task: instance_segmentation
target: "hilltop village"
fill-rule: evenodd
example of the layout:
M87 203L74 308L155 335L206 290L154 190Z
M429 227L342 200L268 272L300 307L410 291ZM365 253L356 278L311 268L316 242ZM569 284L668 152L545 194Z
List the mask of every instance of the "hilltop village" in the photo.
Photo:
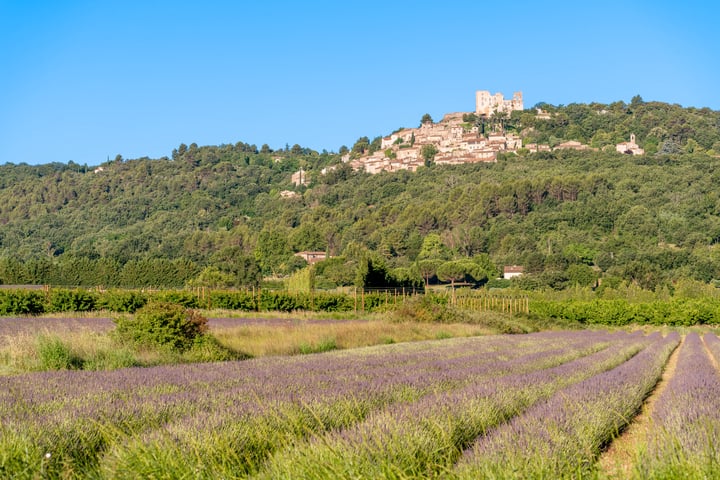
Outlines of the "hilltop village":
M375 152L359 155L345 154L342 159L344 163L349 163L354 170L373 174L385 171L409 170L414 171L431 157L434 164L445 165L485 162L496 162L498 152L517 152L521 147L533 152L564 149L586 150L592 148L577 141L567 141L552 148L545 144L523 144L523 139L516 134L505 132L504 121L514 111L524 110L522 92L515 92L510 100L501 93L492 94L488 91L476 91L475 113L448 113L439 122L425 121L417 128L404 128L382 139L381 148ZM635 143L634 134L629 141L616 145L617 152L640 155L645 152ZM293 175L293 184L306 184L301 171ZM536 118L550 120L550 113L536 108Z

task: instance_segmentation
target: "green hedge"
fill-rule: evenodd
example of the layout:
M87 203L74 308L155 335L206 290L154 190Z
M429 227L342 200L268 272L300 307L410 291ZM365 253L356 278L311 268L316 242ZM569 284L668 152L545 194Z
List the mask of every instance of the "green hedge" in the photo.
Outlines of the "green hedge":
M112 290L104 292L95 292L79 289L52 289L48 292L32 290L0 290L0 315L35 315L54 312L106 310L132 314L150 301L176 304L186 308L215 308L244 311L278 311L287 312L303 310L309 311L344 312L357 310L367 312L384 311L403 300L382 292L350 294L324 292L304 293L265 290L259 291L211 291L201 297L190 291L163 291L150 294L131 290ZM635 303L623 299L582 301L578 300L557 301L535 300L530 303L530 311L534 314L547 318L563 319L589 325L610 325L619 326L631 324L686 326L702 324L720 324L720 299L707 297L699 299L677 298L666 301ZM447 297L433 297L434 302L447 302Z
M96 310L96 304L98 300L98 295L92 292L83 290L66 290L52 290L49 295L47 311L52 312L84 312Z
M573 300L558 302L537 300L530 303L531 312L538 315L551 318L565 319L585 324L592 324L622 326L630 324L684 326L703 324L720 324L720 300L712 298L702 299L673 299L669 301L660 301L641 303L632 303L625 300L604 300L582 301Z
M46 300L44 292L29 290L0 290L0 315L24 315L28 314L32 315L41 314L46 311Z

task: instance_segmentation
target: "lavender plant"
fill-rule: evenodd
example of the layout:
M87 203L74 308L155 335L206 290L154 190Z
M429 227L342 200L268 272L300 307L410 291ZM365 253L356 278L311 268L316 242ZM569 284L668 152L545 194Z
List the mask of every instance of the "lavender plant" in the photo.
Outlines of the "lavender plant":
M588 478L595 475L594 462L601 450L633 417L640 407L643 400L659 379L668 357L679 341L679 336L674 333L663 339L654 333L652 344L623 364L559 391L548 399L535 405L505 425L477 441L473 448L466 451L452 475L461 478Z
M489 382L477 381L451 392L441 392L423 397L414 402L395 404L370 416L364 421L348 429L331 433L291 447L275 455L257 477L265 478L419 478L438 475L451 467L465 447L476 438L522 411L535 402L550 395L559 389L621 364L646 346L658 341L635 336L618 339L610 348L551 368L501 377Z
M540 334L468 338L376 347L300 357L275 357L240 362L124 369L108 372L65 371L29 374L0 378L0 476L23 478L74 476L121 477L123 470L136 477L144 464L150 477L162 463L159 459L172 457L192 459L176 476L212 475L255 470L263 458L308 436L351 430L358 422L387 410L416 415L398 404L416 405L422 414L421 399L437 403L447 396L445 409L453 413L458 399L468 395L470 385L489 389L493 383L508 384L510 376L521 382L534 382L533 370L563 363L615 344L606 350L615 352L646 341L636 335L602 333L557 332ZM571 375L577 363L557 375Z
M657 402L652 417L653 422L646 449L640 452L635 468L635 475L639 478L655 478L670 479L674 478L695 479L717 478L720 471L720 378L714 361L720 352L720 342L715 335L707 334L701 339L697 333L690 333L686 337L679 355L675 373Z

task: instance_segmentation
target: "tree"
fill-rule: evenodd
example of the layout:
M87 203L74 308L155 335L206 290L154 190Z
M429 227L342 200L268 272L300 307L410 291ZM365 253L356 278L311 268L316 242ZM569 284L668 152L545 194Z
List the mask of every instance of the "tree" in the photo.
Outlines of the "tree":
M468 266L466 262L460 261L450 261L441 264L437 270L438 279L442 281L451 282L451 286L454 290L455 282L464 279L468 271Z
M367 255L358 262L355 279L355 286L363 288L380 288L392 286L387 268L384 263L377 258L373 258L371 255Z
M426 113L422 116L421 121L421 125L426 124L432 124L433 122L433 120L430 114L428 113Z
M438 259L427 259L423 260L420 260L416 263L418 271L423 278L425 283L426 288L429 284L429 280L436 275L438 268L442 265L442 261Z
M229 273L223 272L216 266L208 266L195 278L187 282L189 287L229 288L237 286L236 281L236 277Z
M435 233L429 233L424 237L421 249L418 255L418 260L447 260L450 258L451 254L450 250L444 245L439 234Z
M351 152L357 156L362 155L369 150L370 146L370 141L367 136L363 136L358 139L353 146Z
M421 149L421 155L424 160L425 166L429 166L433 163L435 155L438 153L437 147L432 144L425 144Z
M582 264L573 264L568 267L565 273L566 274L569 285L576 285L584 287L593 285L597 279L597 275L590 265Z
M293 255L288 245L288 238L287 231L280 229L267 228L260 233L255 250L255 257L264 274L280 274L281 266Z

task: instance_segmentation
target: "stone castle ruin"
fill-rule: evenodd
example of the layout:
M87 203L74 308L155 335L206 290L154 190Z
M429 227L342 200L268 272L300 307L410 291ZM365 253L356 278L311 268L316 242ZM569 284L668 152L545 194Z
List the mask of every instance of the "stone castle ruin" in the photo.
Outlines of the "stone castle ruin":
M493 95L488 91L476 91L476 109L475 113L480 116L489 116L495 113L509 113L515 110L524 110L522 92L514 92L512 100L506 100L501 92Z

